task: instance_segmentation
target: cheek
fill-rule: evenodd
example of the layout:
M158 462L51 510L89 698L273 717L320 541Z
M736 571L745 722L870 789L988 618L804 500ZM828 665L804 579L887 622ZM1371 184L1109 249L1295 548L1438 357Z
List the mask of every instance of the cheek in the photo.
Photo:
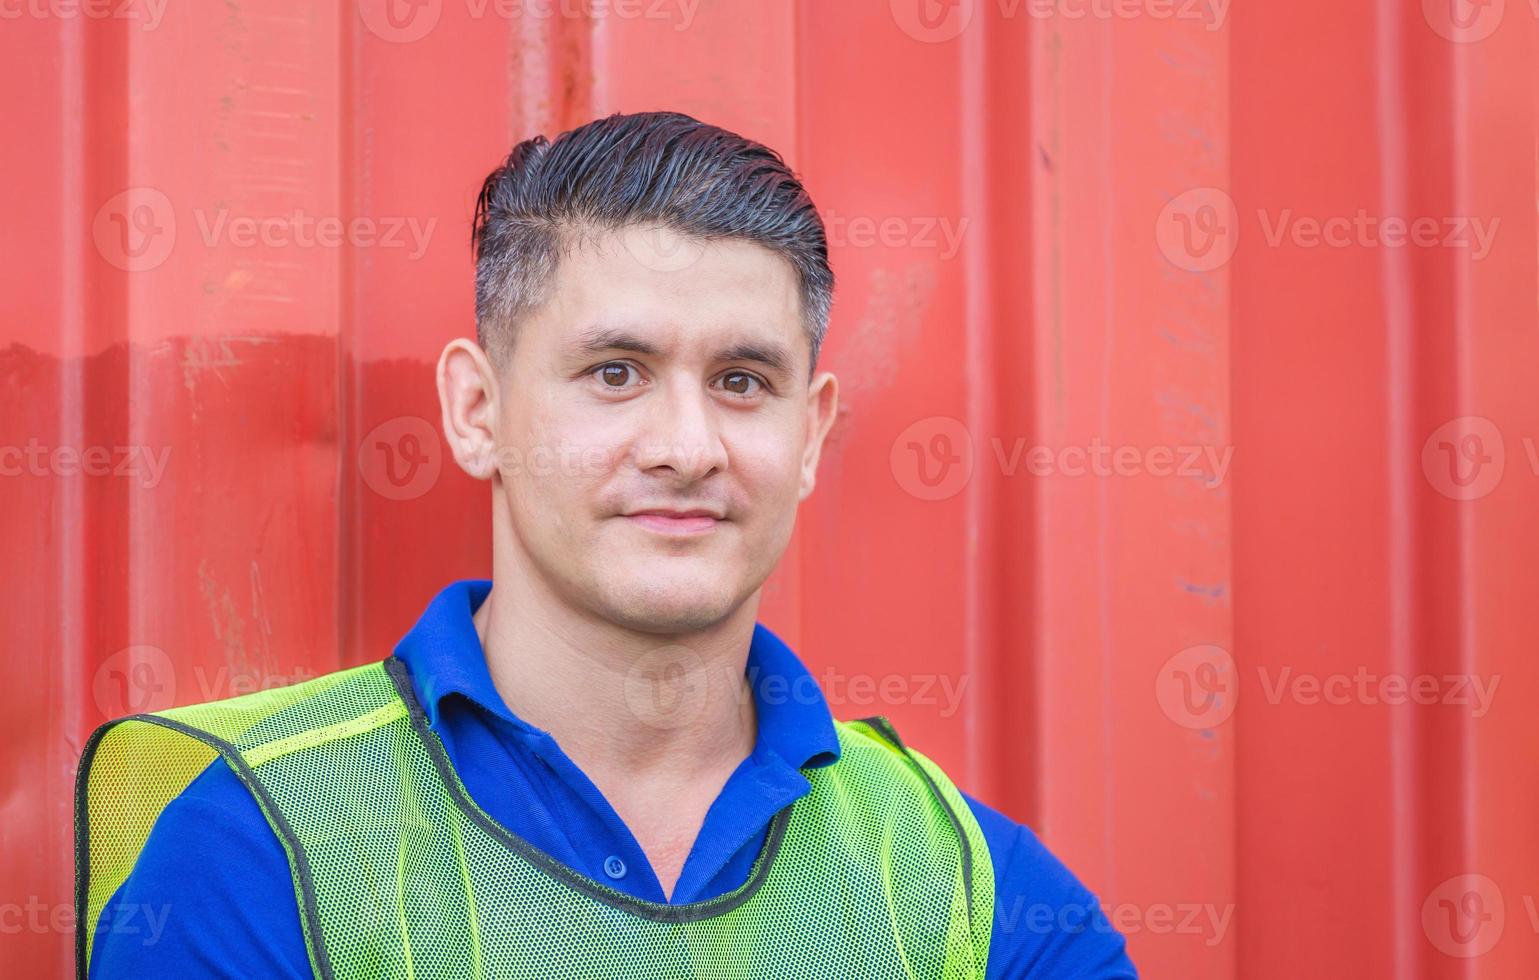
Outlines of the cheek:
M617 458L622 457L630 439L625 413L606 410L609 406L596 406L585 400L574 401L553 397L538 404L531 413L526 437L547 452L567 460L587 460L583 470L588 473L614 469Z
M795 504L799 495L801 452L799 443L789 439L779 439L757 444L751 449L738 454L735 463L738 476L753 500L756 508L770 511ZM765 513L765 519L773 519L772 513Z
M623 429L612 420L587 418L560 405L547 405L532 413L517 437L520 443L514 455L524 464L520 476L525 485L516 492L530 504L531 518L545 522L545 529L558 535L575 532L569 521L612 503L604 499L603 491L627 460L627 445Z

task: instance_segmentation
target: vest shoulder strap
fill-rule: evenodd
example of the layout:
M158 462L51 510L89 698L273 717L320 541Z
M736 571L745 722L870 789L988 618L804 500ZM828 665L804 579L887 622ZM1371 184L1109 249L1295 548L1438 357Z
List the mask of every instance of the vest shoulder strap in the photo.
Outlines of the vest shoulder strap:
M380 661L323 675L300 683L194 705L112 719L95 730L86 742L76 778L74 816L75 858L76 967L79 978L87 975L95 925L105 905L129 875L160 813L219 756L250 790L294 862L303 862L283 817L253 773L256 768L298 751L380 727L407 714Z
M885 745L905 760L919 776L954 826L960 847L964 885L969 905L975 908L987 908L991 919L994 886L992 863L981 829L971 809L962 798L960 791L940 767L921 753L907 746L888 717L879 715L842 723L847 729L859 732ZM987 883L988 895L974 895L974 882L981 878Z

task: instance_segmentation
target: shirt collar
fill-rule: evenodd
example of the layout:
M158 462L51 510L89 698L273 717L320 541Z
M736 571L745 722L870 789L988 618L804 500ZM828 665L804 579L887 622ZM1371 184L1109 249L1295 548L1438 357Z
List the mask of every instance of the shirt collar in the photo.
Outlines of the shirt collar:
M435 596L412 629L397 644L394 652L406 665L430 725L438 726L442 702L456 694L522 729L533 729L513 713L496 690L471 616L491 592L490 580L463 580L451 584ZM757 707L758 729L755 752L772 752L795 768L823 767L839 759L840 748L830 709L818 683L794 652L763 624L755 623L745 670Z

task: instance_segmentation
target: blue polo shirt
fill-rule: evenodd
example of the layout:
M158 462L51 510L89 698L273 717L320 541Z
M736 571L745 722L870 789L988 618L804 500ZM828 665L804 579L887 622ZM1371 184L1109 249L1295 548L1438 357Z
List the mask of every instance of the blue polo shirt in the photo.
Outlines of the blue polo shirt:
M774 815L811 790L802 770L836 761L840 749L829 707L811 675L793 652L761 623L755 625L745 670L757 704L758 732L753 753L734 770L709 810L671 896L666 896L641 848L608 801L549 734L521 720L507 707L492 682L471 616L492 588L489 580L458 581L441 592L394 651L406 665L419 701L471 796L498 822L563 863L640 899L678 904L707 900L743 886ZM223 761L218 758L161 813L131 874L108 902L97 924L90 974L93 979L154 977L312 977L287 857L255 801ZM995 919L987 975L991 978L1135 978L1124 944L1093 897L1027 828L964 794L986 837L996 876Z

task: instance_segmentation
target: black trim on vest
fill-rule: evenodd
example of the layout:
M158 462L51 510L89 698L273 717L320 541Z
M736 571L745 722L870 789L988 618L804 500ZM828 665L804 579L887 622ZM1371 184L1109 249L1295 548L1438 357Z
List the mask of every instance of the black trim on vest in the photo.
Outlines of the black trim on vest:
M972 914L973 878L972 853L969 838L958 816L928 771L914 758L890 721L884 716L871 716L856 720L868 726L898 749L905 759L922 778L953 824L959 840L963 870L965 895L970 923Z
M102 738L114 723L109 723L100 727L90 736L82 754L80 766L77 771L74 794L74 850L75 872L74 888L76 980L86 980L87 928L94 932L94 923L87 923L89 884L88 866L89 862L89 824L87 790L90 766Z
M105 723L91 735L83 752L81 766L77 773L75 808L75 849L76 973L78 980L86 980L86 952L89 933L94 933L95 923L86 922L89 887L89 824L88 787L90 767L101 741L110 730L125 722L141 722L153 724L184 734L215 749L258 801L294 862L294 868L298 873L313 962L324 980L331 980L334 976L321 931L308 860L295 832L264 787L256 778L238 750L229 742L180 722L152 714L140 713Z
M442 742L429 725L422 707L415 694L406 665L394 655L383 661L386 670L409 713L410 723L425 746L443 783L462 812L491 836L550 876L598 902L647 920L662 923L687 923L723 915L739 907L754 896L767 879L770 867L781 847L791 815L792 805L788 805L775 815L747 882L734 891L712 899L676 905L649 902L614 890L551 857L490 817L470 797L454 770Z

